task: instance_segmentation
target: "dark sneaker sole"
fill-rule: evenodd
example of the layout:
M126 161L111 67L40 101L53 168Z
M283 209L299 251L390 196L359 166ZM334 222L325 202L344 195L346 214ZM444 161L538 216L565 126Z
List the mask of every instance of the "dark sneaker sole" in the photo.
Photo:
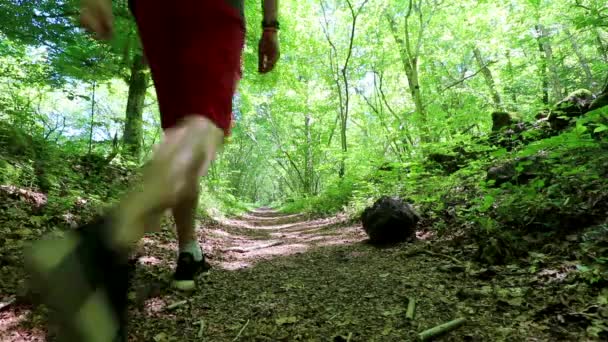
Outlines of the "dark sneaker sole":
M46 239L34 243L26 254L26 266L30 276L32 287L40 296L41 302L52 310L52 320L58 327L59 339L63 341L112 342L125 340L125 318L122 312L126 307L126 294L128 286L128 264L121 262L104 248L97 228L102 229L104 225L98 223L69 233L62 239Z
M194 291L196 288L196 283L195 279L175 279L175 274L174 278L171 283L171 286L175 289L186 292ZM198 268L194 275L195 278L201 274L208 272L211 268L210 264L203 258L203 261L199 263Z
M196 288L196 282L193 280L173 280L171 284L172 287L177 290L187 292L194 291Z

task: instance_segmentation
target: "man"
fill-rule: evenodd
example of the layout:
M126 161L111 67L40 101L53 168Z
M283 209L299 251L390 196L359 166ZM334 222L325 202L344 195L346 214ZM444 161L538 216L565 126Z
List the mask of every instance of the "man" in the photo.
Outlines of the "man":
M165 138L144 170L141 187L130 192L106 218L82 227L59 241L39 241L31 247L26 264L47 305L54 309L64 339L76 341L112 341L125 339L125 317L129 267L127 257L133 246L144 236L145 227L155 226L164 211L171 209L175 218L179 239L179 257L173 283L178 289L193 290L196 273L203 269L203 255L195 235L194 216L199 195L199 178L206 174L230 129L232 113L231 102L240 74L240 63L245 31L243 0L136 0L129 3L136 20L145 54L155 83ZM263 33L259 45L259 72L266 73L272 70L279 57L278 44L277 0L263 0ZM111 0L82 0L81 23L101 39L111 39L113 23Z

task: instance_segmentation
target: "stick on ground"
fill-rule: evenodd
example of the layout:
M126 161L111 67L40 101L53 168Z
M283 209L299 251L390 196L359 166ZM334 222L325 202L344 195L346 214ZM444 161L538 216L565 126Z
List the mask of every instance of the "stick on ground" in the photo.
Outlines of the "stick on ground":
M416 300L414 297L410 297L409 299L408 297L408 305L406 314L406 318L409 320L414 320L416 307Z
M448 259L455 263L459 265L463 265L464 263L458 259L456 258L445 254L433 252L428 250L421 250L420 253L422 253L433 256L444 258Z
M202 318L199 322L200 327L199 328L197 336L198 339L202 338L204 329L204 321Z
M187 301L189 300L181 300L183 301L179 301L167 306L166 309L168 310L172 310L189 302Z
M14 297L10 297L8 300L0 302L0 312L4 311L3 310L8 308L15 303L16 303L17 299L17 298L13 296Z
M249 320L247 320L247 321L243 327L241 329L237 335L233 340L233 341L237 341L241 335L242 333L249 323Z
M418 341L422 342L427 341L444 333L454 330L462 325L466 322L466 318L459 318L449 322L439 325L419 333L418 337Z

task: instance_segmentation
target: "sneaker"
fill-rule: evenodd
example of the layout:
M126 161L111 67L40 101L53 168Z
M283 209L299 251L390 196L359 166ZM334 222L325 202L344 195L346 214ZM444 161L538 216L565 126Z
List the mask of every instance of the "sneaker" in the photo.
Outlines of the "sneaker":
M211 267L205 260L204 255L201 261L195 261L193 256L191 253L183 252L178 255L177 267L173 279L173 287L179 290L186 291L191 291L196 288L195 277L200 273L208 271Z
M40 296L41 302L51 310L52 324L57 326L57 334L60 341L77 341L110 342L127 341L126 326L127 293L133 266L125 255L117 253L108 246L103 232L107 232L109 225L107 220L102 219L83 226L59 239L46 239L34 243L26 254L26 267L31 279L31 286Z

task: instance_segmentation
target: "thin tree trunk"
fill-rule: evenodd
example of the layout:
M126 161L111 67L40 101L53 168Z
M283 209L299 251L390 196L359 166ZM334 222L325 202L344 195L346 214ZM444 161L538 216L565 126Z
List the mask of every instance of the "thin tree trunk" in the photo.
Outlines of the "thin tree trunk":
M305 171L305 182L304 186L306 194L312 194L313 190L312 188L314 176L313 157L313 146L311 130L311 115L307 114L305 118L305 132L306 138Z
M94 127L95 110L96 102L96 85L97 87L96 81L93 81L92 88L91 107L90 122L89 139L88 154L92 154L92 143Z
M511 96L511 101L513 102L513 106L514 108L517 104L517 93L515 90L514 82L515 84L514 75L514 69L511 58L510 51L511 50L507 50L506 54L507 62L507 72L509 76L509 87L508 85L509 92Z
M601 35L600 30L596 28L595 31L596 36L596 40L598 44L598 49L601 55L602 55L605 62L608 63L608 48Z
M149 81L149 77L145 71L146 67L142 54L137 54L133 60L131 68L131 74L129 82L129 89L126 113L126 117L123 141L127 155L135 159L139 159L142 150L143 130L143 112L146 92Z
M502 103L501 98L496 88L494 79L490 69L484 61L480 51L476 46L473 51L476 59L478 63L485 80L485 82L489 90L493 100L495 106L497 110L502 110Z
M330 53L330 61L331 67L338 92L339 102L339 114L341 133L340 131L341 143L341 152L339 172L339 177L343 178L346 171L346 156L348 151L347 138L347 127L350 105L350 88L348 76L349 65L352 55L358 15L369 0L363 0L356 10L350 0L346 0L352 19L350 30L350 34L348 38L348 48L346 51L346 57L343 65L338 66L338 62L333 60L331 51ZM331 39L329 31L329 23L327 19L325 6L323 0L320 1L321 6L325 23L323 30L335 58L338 59L338 51L335 44ZM330 142L333 135L333 131L330 137Z
M385 12L385 16L388 21L390 29L394 39L397 43L403 67L408 81L409 91L412 97L414 104L416 113L419 118L422 128L425 133L421 135L421 141L427 142L432 140L431 132L428 123L427 115L422 96L419 78L418 68L419 54L425 27L425 23L422 17L422 13L420 8L420 4L414 5L412 0L410 0L405 18L405 29L404 36L405 40L400 36L395 19ZM418 34L414 45L412 45L410 34L410 19L413 11L416 11L419 23Z
M548 105L549 103L549 89L548 72L547 70L548 64L546 55L544 53L544 49L541 34L538 30L537 26L537 39L540 55L540 65L539 70L541 82L542 94L542 100L543 104Z
M585 74L586 78L586 82L588 85L588 87L595 87L593 77L588 63L585 57L580 50L575 38L571 33L569 29L566 26L565 32L569 39L573 49Z
M553 60L553 53L551 44L549 40L549 35L545 27L541 24L537 24L536 27L538 43L539 43L539 48L542 54L544 54L546 66L546 70L548 70L550 75L549 79L551 84L553 99L555 102L559 101L564 97L563 95L561 83L559 79L559 74L556 66Z

